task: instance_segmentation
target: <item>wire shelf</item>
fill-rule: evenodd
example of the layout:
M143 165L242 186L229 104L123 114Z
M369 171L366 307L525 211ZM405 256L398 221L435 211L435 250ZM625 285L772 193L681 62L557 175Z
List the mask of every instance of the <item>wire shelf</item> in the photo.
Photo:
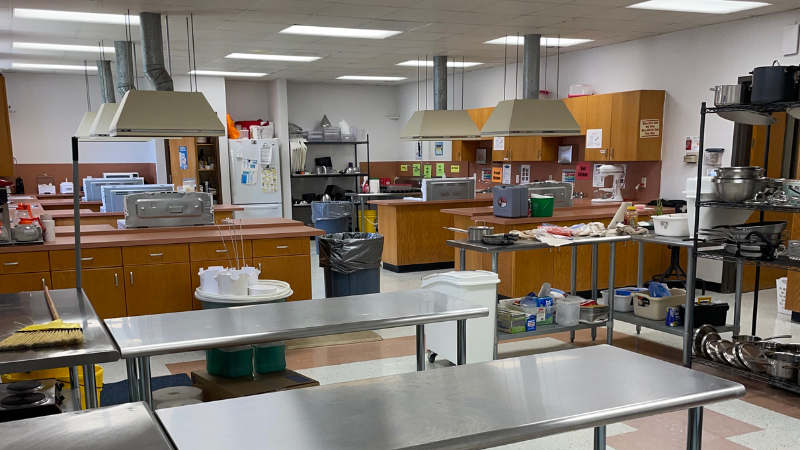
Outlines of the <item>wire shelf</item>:
M800 107L800 101L793 102L779 102L767 104L762 104L758 105L754 104L748 104L725 106L710 108L706 108L705 113L712 113L726 112L739 111L748 111L765 113L784 112L790 109Z
M800 394L800 386L783 379L772 377L766 374L745 370L728 365L709 360L698 356L692 356L692 362L719 370L725 372L730 373L773 386L789 391Z
M753 203L731 203L719 201L707 201L699 203L701 207L721 208L760 211L767 211L793 213L800 213L800 206L788 205L755 204Z
M695 254L699 257L707 259L718 260L728 262L737 262L742 261L747 265L751 265L769 268L783 269L795 271L800 271L800 261L790 259L786 256L780 256L776 259L772 261L768 261L746 258L740 258L724 250L705 250L699 249Z

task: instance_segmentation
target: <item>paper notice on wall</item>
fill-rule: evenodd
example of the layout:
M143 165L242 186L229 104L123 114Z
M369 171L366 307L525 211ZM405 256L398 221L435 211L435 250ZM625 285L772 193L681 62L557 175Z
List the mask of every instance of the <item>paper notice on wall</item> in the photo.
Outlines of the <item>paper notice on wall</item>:
M686 141L685 148L686 151L699 152L699 140L700 140L699 136L689 136L691 137L686 137Z
M272 167L262 167L261 172L261 188L262 192L267 193L273 193L278 191L278 174L276 168Z
M443 156L443 142L435 142L435 156Z
M603 129L588 129L586 136L586 148L602 148L602 139Z
M509 164L504 164L502 167L502 183L505 184L511 184L511 165Z
M416 163L412 165L412 176L417 177L421 176L421 165L422 164Z
M491 170L491 181L494 182L498 182L498 183L502 181L502 168L500 167L492 167Z
M493 150L505 150L504 145L504 137L500 136L502 137L494 137L493 142Z
M658 137L660 134L660 119L644 119L640 121L640 138L649 138Z
M576 170L574 169L562 169L562 181L565 182L571 183L575 183L576 175Z
M258 160L254 159L248 159L246 158L242 160L242 165L241 184L250 185L255 185L257 181L257 174Z
M408 165L400 165L400 171L403 172L407 172L408 170Z
M426 164L423 169L423 177L426 178L431 178L432 176L432 167L430 164Z
M481 181L486 182L490 182L492 179L493 173L493 169L488 167L486 168L482 168L481 171Z
M589 163L578 163L576 169L576 179L581 180L589 180L591 177L591 168Z
M241 140L232 140L233 145L232 152L234 156L238 159L243 157L243 155L242 151L243 145Z
M188 154L187 147L185 146L179 146L179 168L183 170L187 170L188 168Z
M267 144L263 144L260 148L260 164L263 166L268 166L272 164L272 159L273 149L272 145Z
M439 177L443 177L445 174L445 164L443 163L436 163L436 176Z
M458 165L451 165L451 170L450 168L451 173L459 173L460 171L460 166Z

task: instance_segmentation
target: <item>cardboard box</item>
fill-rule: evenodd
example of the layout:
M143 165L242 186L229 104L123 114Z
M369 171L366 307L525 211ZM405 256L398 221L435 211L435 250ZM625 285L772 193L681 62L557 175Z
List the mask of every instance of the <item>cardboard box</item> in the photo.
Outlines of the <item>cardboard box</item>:
M536 314L530 315L525 313L502 308L498 308L496 312L497 322L497 329L506 333L513 334L536 330Z
M227 378L211 375L205 370L194 371L191 375L192 385L199 388L203 391L203 402L234 398L306 387L319 386L319 382L287 369L287 370L265 374L259 374L235 378Z

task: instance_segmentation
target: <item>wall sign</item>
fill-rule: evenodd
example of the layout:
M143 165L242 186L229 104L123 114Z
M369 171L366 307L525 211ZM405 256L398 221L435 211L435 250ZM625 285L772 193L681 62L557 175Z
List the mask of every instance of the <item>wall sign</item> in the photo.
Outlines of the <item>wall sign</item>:
M435 142L435 156L442 156L443 154L443 142Z
M492 182L495 182L500 183L502 180L502 167L492 167Z
M436 163L436 175L437 177L441 177L444 176L445 172L445 164L443 163Z
M187 170L188 168L188 156L187 147L185 146L179 146L179 168L183 170Z
M424 166L424 170L423 174L424 178L431 178L432 176L432 167L429 163Z
M400 165L400 171L403 172L407 172L408 170L408 165Z
M640 138L647 138L658 137L660 134L660 119L644 119L640 121Z
M460 171L460 166L458 165L451 165L451 170L450 168L451 173L459 173Z
M574 169L562 169L562 181L565 182L571 183L575 183L576 175L576 170Z
M504 140L505 138L501 136L502 137L494 137L493 142L493 150L505 150L504 145Z
M581 180L587 180L591 179L592 171L591 166L590 168L590 163L584 163L578 163L576 170L576 179Z
M502 183L505 184L511 184L511 165L509 164L504 164L502 167Z
M418 177L421 176L421 165L418 163L414 163L412 166L412 176Z

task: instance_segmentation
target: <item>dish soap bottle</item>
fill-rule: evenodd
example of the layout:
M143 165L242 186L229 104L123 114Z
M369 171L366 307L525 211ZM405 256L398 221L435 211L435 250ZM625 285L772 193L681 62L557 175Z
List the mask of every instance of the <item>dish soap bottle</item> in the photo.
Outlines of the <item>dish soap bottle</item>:
M638 225L638 212L634 206L628 206L625 214L623 223L632 227L636 228Z

